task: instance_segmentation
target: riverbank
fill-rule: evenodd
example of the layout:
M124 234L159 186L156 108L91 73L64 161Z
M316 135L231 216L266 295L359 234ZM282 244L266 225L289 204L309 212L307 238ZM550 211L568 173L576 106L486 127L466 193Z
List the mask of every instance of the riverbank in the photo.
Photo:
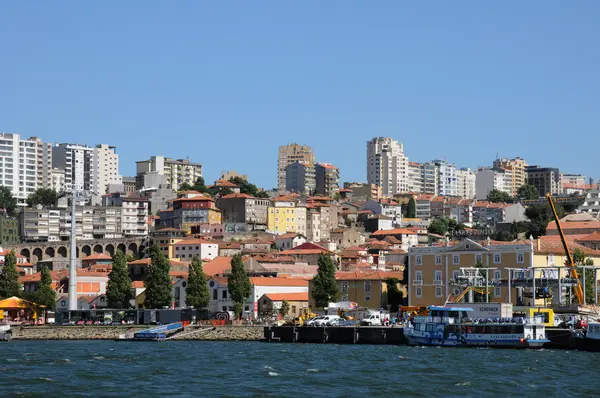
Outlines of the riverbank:
M141 331L149 327L136 325L134 326L60 326L12 327L13 340L113 340L118 338L120 334L124 334L128 331L132 332ZM222 341L259 341L264 335L264 330L262 326L218 326L213 330L182 336L177 336L172 340Z

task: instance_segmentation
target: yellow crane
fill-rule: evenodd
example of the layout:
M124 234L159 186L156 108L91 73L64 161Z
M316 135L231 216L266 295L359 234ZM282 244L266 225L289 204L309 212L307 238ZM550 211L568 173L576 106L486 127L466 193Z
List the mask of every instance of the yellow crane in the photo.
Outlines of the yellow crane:
M570 267L570 276L577 280L577 284L575 288L575 293L579 304L585 305L583 296L583 292L580 280L579 279L578 274L575 268L575 265L564 234L560 222L551 194L547 192L546 197L549 203L554 216L557 227L560 237L565 253L566 257L565 266Z

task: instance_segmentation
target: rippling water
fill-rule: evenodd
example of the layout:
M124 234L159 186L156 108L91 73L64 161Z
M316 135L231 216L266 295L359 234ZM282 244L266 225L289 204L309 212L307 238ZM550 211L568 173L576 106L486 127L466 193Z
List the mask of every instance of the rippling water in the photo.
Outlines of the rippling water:
M542 396L597 395L600 390L600 354L557 350L503 350L391 346L276 344L244 342L167 342L56 341L40 342L13 341L0 344L0 389L2 396L50 397L55 396L181 396L349 396L500 396L519 395Z

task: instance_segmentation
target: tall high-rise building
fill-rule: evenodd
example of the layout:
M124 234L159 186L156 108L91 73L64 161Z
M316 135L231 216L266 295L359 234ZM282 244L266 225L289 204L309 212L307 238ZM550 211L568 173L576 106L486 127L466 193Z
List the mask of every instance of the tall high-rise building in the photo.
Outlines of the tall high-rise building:
M122 184L122 177L119 173L119 156L116 152L116 147L103 144L99 144L94 149L94 160L97 173L97 177L95 183L96 186L94 190L99 193L106 193L108 184Z
M42 142L39 138L33 137L23 140L19 134L7 133L0 133L0 185L4 186L9 188L13 196L17 199L19 204L25 204L26 198L38 188L48 187L51 182L52 157L51 144Z
M193 185L199 177L202 177L202 164L190 162L188 159L173 159L162 156L153 156L148 160L136 161L137 168L136 183L136 189L151 188L145 181L145 176L149 175L164 176L164 184L170 185L171 189L177 191L181 185L185 183Z
M327 196L332 197L337 193L339 193L339 169L331 164L325 163L315 163L316 186L316 190L318 194Z
M448 162L444 160L434 160L432 163L437 166L438 180L438 190L437 194L443 196L457 196L457 184L456 165Z
M64 143L57 143L52 151L52 163L53 167L64 171L65 175L65 190L77 189L99 193L97 190L97 166L94 154L94 148L84 145Z
M527 178L526 169L528 165L525 160L518 157L513 159L501 158L494 160L493 165L493 169L506 169L511 170L512 179L511 184L511 191L508 193L515 197L519 188L527 183Z
M376 137L367 142L367 179L369 184L374 184L381 187L383 196L390 196L397 193L409 191L408 176L408 158L403 151L403 145L394 139L385 137Z
M554 168L535 166L526 166L527 180L527 184L532 185L538 190L540 196L544 196L548 193L555 195L563 194L563 177L558 168Z
M476 195L476 175L471 169L467 168L462 168L456 171L457 179L457 195L465 199L474 199Z
M280 145L278 155L278 190L281 192L286 190L286 172L287 166L299 161L306 162L313 164L315 163L315 156L312 148L308 146L295 143L281 146Z
M291 164L286 168L286 185L285 190L296 193L309 195L314 193L316 189L316 178L315 165L311 163L303 161L298 161Z
M422 164L415 162L408 162L408 191L411 192L422 193Z
M508 169L497 169L481 169L476 172L476 200L486 200L489 194L493 190L504 192L510 195L512 190L512 170Z

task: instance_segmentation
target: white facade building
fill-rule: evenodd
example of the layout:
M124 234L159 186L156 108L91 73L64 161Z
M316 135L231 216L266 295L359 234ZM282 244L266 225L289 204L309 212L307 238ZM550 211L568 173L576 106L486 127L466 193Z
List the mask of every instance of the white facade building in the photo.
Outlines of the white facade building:
M149 186L143 177L147 174L156 174L164 177L164 183L169 185L176 192L183 183L193 185L199 177L202 177L202 165L198 163L194 163L187 159L173 159L162 156L152 156L149 160L137 161L136 164L137 169L136 184L136 189L151 188L159 188L155 186Z
M249 299L244 303L243 316L251 316L254 318L258 317L258 302L262 295L269 293L308 293L308 281L303 279L270 277L250 277L252 287ZM210 312L218 312L233 311L233 301L231 300L227 285L227 277L211 277L207 282L210 294L210 300L208 308Z
M124 236L148 236L148 220L149 212L148 199L125 197L122 200L121 227Z
M512 191L512 175L511 170L482 169L477 171L476 176L476 200L486 200L491 190L498 190L504 192L510 195Z
M474 199L476 195L476 175L471 169L467 168L463 168L456 171L457 181L457 196L461 197L465 199Z
M376 137L367 143L367 178L369 184L374 184L382 188L382 194L385 196L390 196L397 193L409 191L408 176L408 158L403 151L403 145L394 139L385 137Z
M65 176L65 190L75 189L96 192L97 171L96 164L94 160L94 148L85 145L62 143L58 143L53 149L52 163L54 168L64 170Z
M97 178L96 178L94 191L100 193L106 193L108 184L122 184L122 177L119 173L119 156L116 152L116 147L103 144L99 144L94 149L94 158L95 168L97 171Z
M175 257L185 261L190 261L196 256L201 260L212 260L218 256L219 252L219 247L218 242L201 239L184 239L174 245Z
M411 192L422 193L422 165L418 163L414 162L408 162L408 191Z
M457 184L456 165L448 162L444 160L435 160L431 162L437 166L438 178L438 195L447 196L457 196Z
M33 137L26 139L21 139L20 134L6 133L0 133L0 185L9 188L12 194L18 201L18 203L24 205L27 197L39 188L48 187L50 184L50 173L52 161L52 157L51 144L43 143L39 138Z

